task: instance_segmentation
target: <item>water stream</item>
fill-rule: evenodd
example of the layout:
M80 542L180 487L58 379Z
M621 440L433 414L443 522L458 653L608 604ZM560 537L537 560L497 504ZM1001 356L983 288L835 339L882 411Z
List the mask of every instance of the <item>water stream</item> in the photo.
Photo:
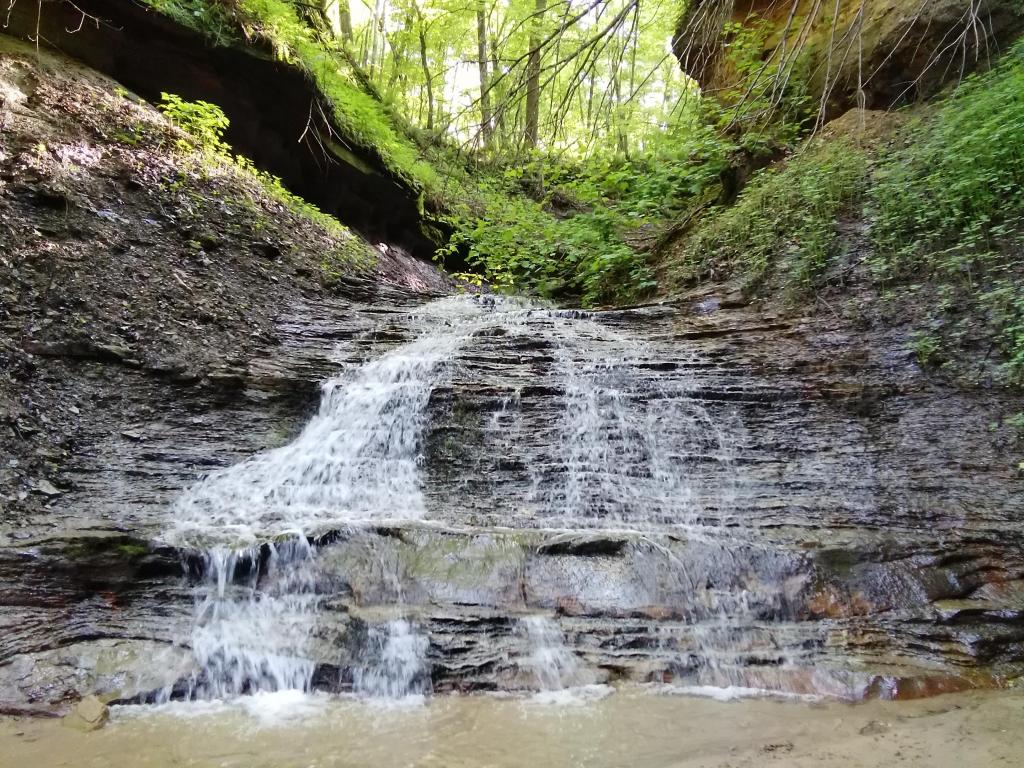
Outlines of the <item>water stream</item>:
M318 411L292 442L208 475L176 501L168 542L201 554L203 578L197 586L192 634L182 642L191 648L198 668L187 688L189 698L223 699L245 694L311 690L316 670L323 598L316 537L327 531L431 523L424 492L424 441L431 420L430 398L459 365L459 353L478 339L497 332L533 338L552 349L552 375L561 390L562 415L540 439L544 456L531 461L532 488L526 499L538 521L570 531L671 531L699 539L720 530L701 520L708 510L693 468L709 461L728 468L735 437L683 389L659 388L655 377L638 375L644 361L642 345L579 314L493 299L459 298L431 302L408 319L414 338L324 383ZM367 697L398 698L430 692L429 635L405 612L399 619L366 624L350 674L352 691ZM737 595L694 580L686 565L663 546L674 579L693 593L689 613L698 660L678 664L696 669L698 682L733 684L717 656L751 652L731 626L750 623L762 608L745 586ZM519 619L526 648L521 661L539 691L555 691L594 682L595 676L565 644L561 629L549 618L529 614ZM506 430L514 424L519 392L506 395L488 420L490 430ZM401 597L401 575L380 562L381 575ZM718 520L728 516L721 506L730 489L716 486ZM517 437L505 435L507 450L516 452Z
M534 687L541 692L554 692L592 683L593 679L582 666L580 661L566 646L563 634L557 623L545 616L526 616L520 620L526 636L526 646L528 650L521 663L532 677Z
M426 657L429 641L412 622L406 619L396 619L383 625L370 627L367 641L363 647L361 663L353 672L353 687L356 693L367 697L381 699L399 699L426 694L430 691L429 664Z

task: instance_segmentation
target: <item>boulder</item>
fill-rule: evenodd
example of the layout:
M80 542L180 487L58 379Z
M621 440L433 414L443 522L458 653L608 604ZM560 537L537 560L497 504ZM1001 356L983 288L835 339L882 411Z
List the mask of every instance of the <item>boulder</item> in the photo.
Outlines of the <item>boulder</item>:
M64 717L63 721L66 726L85 732L97 731L106 724L109 718L109 708L96 695L90 695L80 700L68 714Z

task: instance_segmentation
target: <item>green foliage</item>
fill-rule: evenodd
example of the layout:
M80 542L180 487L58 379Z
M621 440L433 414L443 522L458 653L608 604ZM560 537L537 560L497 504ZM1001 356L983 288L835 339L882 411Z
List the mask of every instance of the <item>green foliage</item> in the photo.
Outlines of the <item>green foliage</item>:
M451 222L456 231L445 254L460 253L495 286L553 297L579 297L585 306L637 300L657 285L647 259L625 243L632 230L654 224L679 211L714 185L727 165L734 146L700 122L691 122L668 131L645 151L627 157L603 152L577 163L538 153L529 161L462 186L453 196L462 199Z
M729 164L731 155L737 148L719 133L699 120L690 120L666 132L643 151L627 157L615 154L599 153L575 165L562 165L551 159L544 159L544 174L546 183L583 204L612 208L620 216L638 223L654 221L674 215L716 183ZM541 170L526 166L523 174L537 176Z
M287 0L237 0L230 4L209 0L145 0L148 4L183 24L206 34L221 45L239 41L239 30L244 30L247 36L262 38L271 45L277 57L301 67L330 102L339 126L349 140L378 155L385 166L397 176L420 188L429 189L438 186L438 177L429 164L421 160L416 146L395 125L385 106L359 86L335 41L321 39L298 15L295 5Z
M911 339L911 348L916 358L921 365L928 366L936 364L938 360L941 346L939 339L932 334L927 332L916 332Z
M890 155L878 172L870 195L875 253L872 264L877 280L888 285L926 274L952 288L960 298L959 304L994 330L1008 358L1005 369L1009 379L1024 383L1024 293L1020 286L1024 222L1024 42L1020 42L990 72L969 78L930 118L911 127L906 145Z
M723 35L726 42L726 66L738 74L736 85L704 104L710 123L737 135L740 146L753 156L766 155L778 147L794 145L802 133L813 100L810 93L811 65L813 50L809 46L782 64L777 56L766 62L763 57L769 38L777 27L771 20L757 18L756 13L741 22L731 22L725 25Z
M607 209L596 209L560 219L551 214L543 203L511 192L509 179L497 179L483 186L474 202L461 204L452 220L456 230L443 254L462 253L470 265L480 270L490 284L501 290L533 293L547 297L578 296L585 306L630 300L653 286L652 272L646 262L622 241L617 214Z
M207 0L143 0L149 5L183 25L206 34L218 45L228 45L238 40L238 28L232 17L227 3Z
M204 101L186 102L177 95L162 92L159 109L169 120L194 138L199 148L213 155L230 156L230 146L223 140L223 136L230 123L222 109L218 106ZM179 144L179 148L186 150L191 149L188 142Z
M715 210L684 244L673 268L677 281L690 281L703 278L719 279L737 274L744 274L750 284L757 284L767 277L780 257L785 259L787 270L783 280L793 293L804 293L817 287L837 248L836 219L842 211L856 204L864 193L868 171L867 157L862 150L845 141L837 140L831 143L815 141L783 165L771 167L759 173L744 190L733 206Z
M439 179L429 164L420 159L418 150L411 140L399 131L382 103L364 91L353 79L353 74L335 47L335 42L319 39L310 27L299 18L294 5L284 0L237 0L238 9L247 16L244 22L251 32L269 41L279 58L297 64L307 73L330 102L339 126L348 138L368 149L375 151L389 170L419 188L429 190L438 187Z

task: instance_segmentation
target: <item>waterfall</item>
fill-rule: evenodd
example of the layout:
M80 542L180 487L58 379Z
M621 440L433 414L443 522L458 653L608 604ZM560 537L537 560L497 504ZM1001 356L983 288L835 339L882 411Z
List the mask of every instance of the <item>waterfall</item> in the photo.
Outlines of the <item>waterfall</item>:
M309 690L315 665L312 659L312 644L319 604L313 572L313 552L305 539L299 537L268 546L269 555L264 558L260 548L239 552L220 549L211 550L205 557L206 580L198 591L196 616L191 641L193 652L202 674L193 684L192 696L196 698L227 698L245 693L274 692L284 690Z
M425 659L430 641L407 619L398 619L381 626L370 626L361 654L361 663L353 672L353 689L358 694L373 698L396 699L428 693L430 686L429 665Z
M407 520L421 518L424 510L418 470L421 437L427 420L426 404L442 372L443 365L479 324L464 321L426 335L323 385L319 410L294 441L207 476L178 501L174 511L178 525L171 539L205 547L213 541L230 545L248 545L273 536L314 530L318 525L373 520Z
M399 525L426 517L421 466L431 394L441 384L461 349L484 331L529 333L554 351L551 371L562 392L562 415L541 438L542 462L531 499L544 523L556 522L572 529L629 526L642 530L668 525L693 529L701 511L699 482L693 470L708 461L728 465L732 445L697 400L683 390L666 390L644 368L643 347L587 318L514 302L462 297L431 302L409 318L414 338L324 383L318 411L292 442L209 474L181 496L173 507L174 526L165 536L170 544L201 554L203 581L196 587L195 614L189 643L199 670L190 684L193 698L225 698L247 693L310 689L318 662L332 662L332 648L318 635L322 603L316 548L307 543L323 532L366 525ZM430 691L429 637L407 618L368 627L352 671L353 690L366 697L402 697ZM557 624L545 617L527 617L520 627L530 651L519 661L540 690L557 691L594 682L567 645ZM498 435L514 424L519 392L506 396L482 428ZM516 437L511 431L502 438L508 452L517 450Z
M534 478L534 494L544 511L567 527L627 527L643 529L667 525L686 528L696 525L704 509L701 484L695 469L707 462L728 468L734 452L733 438L725 433L685 386L666 387L655 378L641 375L652 353L635 339L624 337L587 319L558 318L554 332L555 372L564 389L563 419L553 429L548 441L555 451L550 476ZM716 484L715 493L725 497L737 479L727 471L725 481Z
M513 312L495 313L497 302L489 300L444 299L427 305L414 319L423 329L419 337L324 385L319 410L294 441L207 476L178 499L172 512L177 525L165 537L173 544L202 552L204 582L197 588L195 617L190 642L200 672L192 682L191 695L201 698L218 698L246 693L309 689L315 667L313 647L319 601L316 591L315 554L306 539L319 528L373 521L418 519L425 513L418 470L429 397L456 351L480 328L524 315L522 304L510 302ZM426 639L413 633L408 622L390 624L385 636L371 629L371 648L375 637L379 657L358 673L357 689L369 695L406 695L420 690Z
M593 679L582 666L579 659L566 647L563 634L557 623L545 616L524 616L520 621L523 631L528 652L520 661L520 667L528 671L536 688L543 692L557 691L576 686L592 683Z

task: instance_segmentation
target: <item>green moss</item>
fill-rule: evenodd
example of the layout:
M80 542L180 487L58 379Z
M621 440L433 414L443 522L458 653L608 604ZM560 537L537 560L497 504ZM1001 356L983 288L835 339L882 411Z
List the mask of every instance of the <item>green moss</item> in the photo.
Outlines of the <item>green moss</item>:
M400 544L401 559L405 563L407 574L414 578L424 580L436 580L459 587L470 588L485 584L492 575L507 570L515 571L522 568L526 557L526 550L520 540L504 535L472 537L442 535L419 538L414 542Z
M182 25L207 35L215 44L225 46L240 41L240 37L238 27L231 15L228 4L206 0L142 0L147 4Z
M148 547L140 543L119 543L116 548L117 552L127 558L133 558L142 556L148 553L149 549Z
M238 7L246 16L242 23L249 34L263 38L272 45L277 56L301 67L312 79L320 91L330 102L339 126L346 136L366 148L375 151L389 171L420 189L429 189L437 186L438 178L431 166L422 160L415 145L395 127L383 104L365 92L353 81L347 67L337 52L330 49L329 44L316 38L313 32L298 16L293 5L283 0L239 0Z
M347 230L337 235L338 241L338 247L326 252L322 258L320 267L324 282L328 285L333 285L354 272L358 273L369 271L376 264L375 252L364 241Z
M116 561L133 560L149 553L150 549L146 542L127 536L109 537L85 537L51 541L46 547L48 552L69 562L80 563L100 560L107 561L111 558Z
M205 34L216 44L226 45L244 42L240 30L247 37L261 39L269 44L278 58L302 69L330 103L338 126L350 141L376 154L388 171L419 189L435 189L439 184L438 175L430 165L420 158L418 149L409 138L397 129L385 106L360 88L353 78L349 67L331 41L321 40L299 16L294 5L284 0L238 0L231 6L210 0L144 0L152 7L182 24Z

